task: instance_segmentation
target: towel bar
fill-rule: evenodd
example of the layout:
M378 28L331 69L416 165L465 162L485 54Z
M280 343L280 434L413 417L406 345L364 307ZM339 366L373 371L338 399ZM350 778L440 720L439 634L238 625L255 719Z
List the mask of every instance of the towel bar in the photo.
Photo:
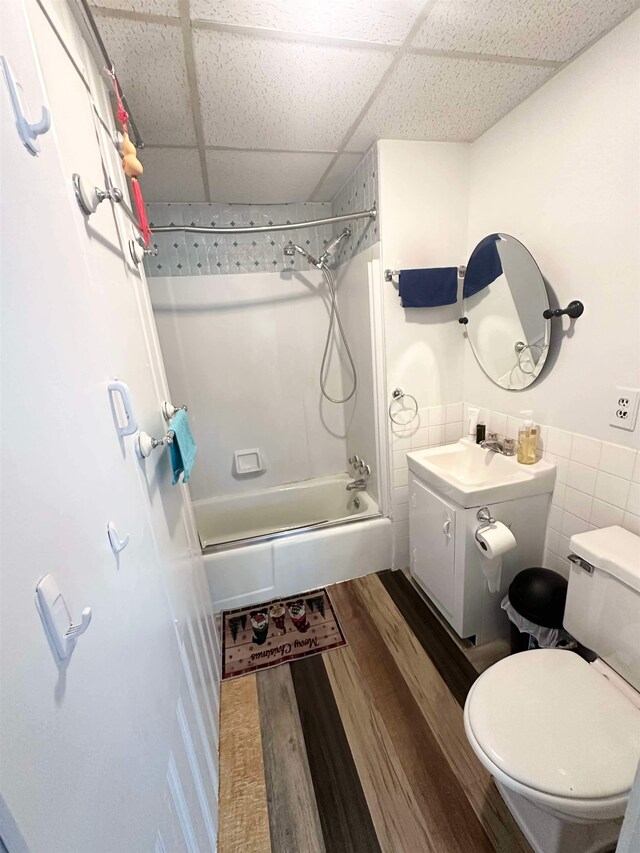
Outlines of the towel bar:
M401 271L399 270L386 269L384 272L384 278L385 282L389 282L396 283L393 278L399 276ZM466 271L466 265L459 265L457 268L459 277L464 278Z
M173 430L169 430L163 438L159 439L153 437L142 431L137 433L136 438L136 451L140 459L148 458L152 451L159 446L167 446L173 443L175 434Z

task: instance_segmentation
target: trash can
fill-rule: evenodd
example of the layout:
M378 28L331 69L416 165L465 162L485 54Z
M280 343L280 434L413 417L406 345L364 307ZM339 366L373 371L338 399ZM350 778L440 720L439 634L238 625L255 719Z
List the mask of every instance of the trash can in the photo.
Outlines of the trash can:
M523 570L513 580L501 605L510 619L511 637L511 654L535 648L575 648L576 644L571 637L562 627L567 593L567 580L557 573L544 568L535 567Z

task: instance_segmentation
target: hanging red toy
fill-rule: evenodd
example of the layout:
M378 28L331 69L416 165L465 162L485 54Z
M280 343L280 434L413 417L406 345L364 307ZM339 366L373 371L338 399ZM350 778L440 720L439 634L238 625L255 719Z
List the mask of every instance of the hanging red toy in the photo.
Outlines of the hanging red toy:
M150 245L151 230L148 223L143 195L138 180L139 176L143 174L143 167L137 156L137 151L129 137L127 126L129 116L123 105L116 77L113 69L106 69L112 81L117 101L117 119L121 123L123 139L121 147L122 161L122 167L126 176L130 178L141 233L146 246Z

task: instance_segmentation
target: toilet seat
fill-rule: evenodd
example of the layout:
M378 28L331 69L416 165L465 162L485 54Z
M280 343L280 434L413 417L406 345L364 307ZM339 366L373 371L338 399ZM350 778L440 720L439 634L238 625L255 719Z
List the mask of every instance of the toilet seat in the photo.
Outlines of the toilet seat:
M579 656L563 650L534 650L507 657L483 673L472 686L466 701L464 718L467 735L476 754L496 779L513 790L559 813L589 820L606 819L623 815L640 756L640 710Z

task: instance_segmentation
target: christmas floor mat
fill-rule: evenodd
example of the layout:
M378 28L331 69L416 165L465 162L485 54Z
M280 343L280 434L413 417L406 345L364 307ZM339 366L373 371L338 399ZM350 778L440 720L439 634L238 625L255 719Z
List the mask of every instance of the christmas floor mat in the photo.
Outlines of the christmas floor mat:
M231 679L266 668L347 645L331 599L325 587L299 595L275 599L260 605L223 611L222 639L223 643L223 680Z

